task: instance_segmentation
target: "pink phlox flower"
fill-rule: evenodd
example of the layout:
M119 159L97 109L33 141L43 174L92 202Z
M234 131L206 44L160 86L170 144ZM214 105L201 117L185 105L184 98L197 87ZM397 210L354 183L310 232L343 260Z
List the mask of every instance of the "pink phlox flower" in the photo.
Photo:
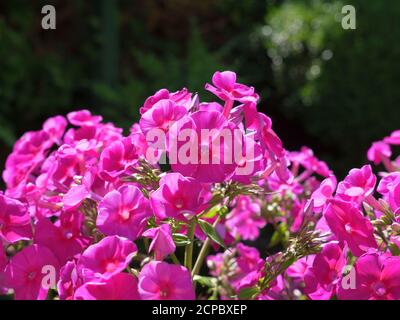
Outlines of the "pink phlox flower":
M383 161L381 160L385 158L387 159L391 157L392 153L390 146L387 143L380 141L376 142L374 142L368 151L367 156L368 160L372 162L376 165L378 165Z
M45 246L50 249L59 260L60 264L64 265L67 261L81 253L90 243L91 239L88 237L83 235L81 231L83 227L84 217L82 213L78 211L73 210L71 211L63 211L60 216L58 221L54 224L45 218L39 219L35 227L35 232L34 243L35 243Z
M91 281L96 278L103 279L108 279L127 268L132 258L137 252L137 247L131 240L117 236L108 236L97 243L88 247L79 258L77 265L78 275L86 282Z
M126 173L137 163L139 157L138 150L130 137L113 142L111 145L104 149L100 157L99 168L99 173L100 177L107 181L112 182L117 178L122 175Z
M6 282L6 287L14 289L15 300L42 300L46 299L48 291L51 286L50 281L58 281L59 263L57 259L47 247L35 244L23 249L10 259L10 262L6 268L5 274Z
M60 145L62 141L62 138L65 132L66 128L68 124L66 119L62 116L54 116L56 117L52 117L45 121L43 125L43 130L48 133L49 136L51 140L53 140L56 144Z
M182 106L185 106L187 110L188 110L191 104L192 94L185 88L182 89L182 90L170 93L167 89L162 89L158 91L153 95L147 98L144 104L139 110L140 114L142 115L143 114L153 107L155 104L161 100L168 99L173 101L178 104Z
M237 181L244 184L250 184L252 178L258 173L265 169L265 164L262 149L260 145L252 138L244 135L242 143L242 150L239 155L234 155L238 158L236 158L237 167L233 176L231 180Z
M72 300L76 289L83 284L83 279L79 275L77 270L76 261L72 260L67 262L60 270L60 278L57 284L57 289L59 296L60 300Z
M265 219L261 215L261 208L260 204L257 200L252 198L248 196L241 196L237 198L237 203L235 207L229 214L227 217L226 226L231 230L232 234L236 237L240 236L244 240L255 240L259 235L259 229L263 228L266 224Z
M270 118L266 115L260 114L260 122L261 126L260 131L260 136L261 146L263 147L273 154L276 158L281 158L285 156L285 151L281 140L278 136L272 129L272 122Z
M212 80L212 85L207 83L204 88L209 91L215 95L219 98L224 101L238 101L242 102L248 100L250 96L255 103L259 99L258 95L254 92L254 88L236 82L236 73L229 71L224 71L222 72L218 71L213 74Z
M181 218L182 220L184 214L188 214L192 215L198 213L205 208L204 206L208 198L207 190L198 182L194 179L185 177L178 173L168 173L161 178L159 183L160 187L155 191L150 194L151 205L156 216L161 220L167 218Z
M371 248L377 248L377 244L374 235L374 229L370 221L365 217L363 215L361 211L350 204L350 203L337 199L328 200L328 204L324 212L324 216L330 228L339 241L344 241L349 247L354 256L359 256Z
M142 233L147 223L147 219L151 216L150 205L148 199L146 199L138 187L131 185L123 185L117 190L110 191L98 205L98 214L96 224L100 231L107 235L119 235L127 238L131 240L136 240Z
M136 278L132 275L127 273L119 273L106 280L102 280L101 282L88 282L83 285L76 290L74 296L74 300L141 300L138 291L138 286Z
M21 240L31 240L33 235L31 221L27 205L17 200L8 197L0 193L0 238L7 242L14 243Z
M395 130L397 131L392 132L390 136L385 138L384 141L386 143L393 145L400 145L400 130Z
M178 105L172 100L163 99L159 101L150 109L143 114L141 118L139 123L143 133L146 135L150 130L158 129L164 132L167 132L172 123L178 120L188 113L185 107Z
M377 190L389 204L391 209L396 213L400 210L400 172L395 172L389 174L382 178L377 188Z
M224 264L225 254L223 253L218 253L215 255L210 255L206 257L206 264L210 271L209 270L210 275L215 276L213 277L218 277L221 273Z
M295 163L299 164L303 167L309 172L313 173L314 172L323 177L329 177L332 173L328 166L325 162L320 160L315 156L313 151L310 148L303 146L299 152L293 152L289 153L289 159Z
M70 112L67 116L68 119L71 124L77 126L81 127L88 126L94 126L98 124L102 121L102 117L93 115L91 113L89 110L82 110L78 111Z
M184 267L163 262L157 261L152 261L145 265L142 269L139 275L139 279L138 290L140 295L143 300L195 300L195 295L190 272Z
M149 252L154 251L156 260L162 260L170 254L175 252L176 246L172 238L172 232L171 225L167 224L162 224L160 227L148 229L143 234L144 237L147 237L153 239L149 247Z
M344 200L359 203L369 196L373 194L376 182L376 177L373 173L370 165L366 165L359 169L352 169L342 182L338 184L337 192L336 193L339 198Z
M332 296L336 294L337 285L340 280L346 264L346 256L342 249L337 242L332 242L325 245L321 252L315 256L312 266L306 271L304 279L305 285L304 292L313 300L329 300Z
M45 159L45 152L53 145L53 141L50 138L48 133L43 130L39 131L33 131L25 133L14 145L12 153L8 156L3 173L3 178L6 184L7 188L12 189L17 188L20 183L31 181L32 177L31 174L36 173L36 172Z
M362 256L356 261L354 269L355 274L355 278L353 282L354 287L351 286L347 287L339 286L338 291L338 298L342 300L400 300L400 257L396 256L391 256L386 254L376 253L369 253Z
M296 283L300 283L304 281L304 278L307 271L312 265L314 261L315 257L315 255L309 255L305 257L298 260L289 267L286 272L287 276L288 276L293 279Z
M320 185L317 190L316 190L312 193L311 198L314 202L314 210L317 212L321 212L325 205L328 200L332 198L334 193L336 189L337 183L336 177L334 175L330 175L329 177L322 181Z
M234 145L235 140L234 127L233 123L229 123L223 115L216 111L198 111L188 116L184 117L173 124L170 129L167 136L167 148L172 170L180 173L185 176L194 178L200 182L206 183L213 182L221 182L232 175L237 166L234 155L235 150Z

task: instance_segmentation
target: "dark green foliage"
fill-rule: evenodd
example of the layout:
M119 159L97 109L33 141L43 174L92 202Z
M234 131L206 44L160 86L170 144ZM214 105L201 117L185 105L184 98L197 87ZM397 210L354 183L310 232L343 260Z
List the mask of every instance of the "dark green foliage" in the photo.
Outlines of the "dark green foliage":
M271 57L275 62L278 88L281 96L286 114L302 124L306 131L318 140L316 151L320 156L323 149L331 165L342 173L354 166L365 162L366 152L372 141L379 139L400 127L400 91L397 87L400 82L400 67L398 63L400 56L400 2L391 0L375 1L351 0L344 3L355 5L357 16L357 30L344 30L341 26L342 1L287 1L281 6L271 11L266 20L270 28L263 29L267 34L266 46Z

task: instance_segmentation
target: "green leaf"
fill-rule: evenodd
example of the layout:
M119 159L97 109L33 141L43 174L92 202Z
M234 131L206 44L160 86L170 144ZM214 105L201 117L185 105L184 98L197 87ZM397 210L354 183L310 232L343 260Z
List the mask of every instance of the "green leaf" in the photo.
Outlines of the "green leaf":
M240 290L239 295L239 299L243 300L247 300L250 299L260 292L260 289L257 287L248 287L250 288L245 288Z
M205 213L201 215L202 217L207 218L212 218L217 215L220 209L221 209L221 205L219 204L217 205L216 205L211 208Z
M175 242L176 246L185 246L190 244L191 242L189 238L186 235L177 233L173 233L172 237L174 242Z
M203 286L209 287L211 288L216 286L217 281L215 278L211 277L201 276L198 275L194 276L193 280L197 282Z
M202 231L212 240L221 246L225 248L227 248L226 247L223 241L215 229L211 224L206 221L198 219L197 222Z

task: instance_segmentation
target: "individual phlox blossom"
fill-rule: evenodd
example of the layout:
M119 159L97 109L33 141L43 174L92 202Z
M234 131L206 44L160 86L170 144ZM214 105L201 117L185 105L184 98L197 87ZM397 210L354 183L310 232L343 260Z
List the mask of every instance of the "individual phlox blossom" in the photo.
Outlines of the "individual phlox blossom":
M238 254L238 256L236 260L239 270L240 271L238 272L245 273L252 271L257 270L262 266L263 266L263 261L260 257L260 255L259 251L255 248L248 246L245 245L241 243L238 243L236 247Z
M257 199L253 199L249 196L240 196L237 200L237 204L227 217L226 225L231 232L236 237L240 236L242 240L255 240L259 235L259 230L264 227L266 223L265 219L261 215L261 208L260 204Z
M45 218L39 219L35 227L35 232L34 243L46 246L53 252L58 259L61 265L63 265L70 259L81 253L90 243L91 239L89 237L82 235L82 229L84 220L84 216L78 211L66 211L61 213L58 221L53 224L51 221Z
M84 279L84 283L90 281L96 278L103 279L108 279L127 268L132 258L137 252L137 247L131 240L117 236L110 236L103 239L99 242L87 248L80 257L77 264L78 274Z
M168 173L160 179L159 185L160 185L158 189L150 194L151 205L157 218L161 219L170 218L183 218L183 214L190 214L192 215L198 213L205 208L204 206L207 200L207 193L205 188L194 179L185 177L178 173Z
M220 103L214 102L202 102L204 103L200 103L198 107L198 111L216 111L222 113L223 109L223 107Z
M54 116L56 117L52 117L45 121L43 125L43 130L48 133L49 136L52 141L57 144L60 145L62 141L62 138L65 132L66 128L68 124L66 119L62 116Z
M339 241L344 241L355 256L360 256L371 248L377 248L377 244L374 235L374 229L370 221L362 215L361 211L356 208L349 203L341 200L334 199L330 200L324 212L324 216L328 225Z
M221 182L233 174L237 166L235 159L235 152L237 152L238 146L235 147L235 127L233 123L229 123L223 115L216 111L198 111L180 119L171 126L167 136L167 148L172 170L188 177L192 177L202 183Z
M88 170L78 183L73 183L68 191L62 196L63 207L65 210L74 209L78 208L82 203L86 199L91 199L97 201L103 197L108 193L107 183L102 179L98 176L96 167Z
M319 160L314 154L314 153L310 148L306 147L302 147L299 152L293 152L289 153L289 159L294 162L294 166L302 165L307 171L302 175L307 175L315 172L319 175L323 177L329 177L332 173L329 168L327 164L323 161Z
M230 280L230 284L235 291L239 293L243 289L247 287L251 287L257 284L258 280L262 277L262 270L264 265L264 261L260 257L260 255L257 249L252 247L247 246L239 242L236 247L237 253L235 260L236 268L235 273Z
M59 296L60 300L72 300L76 289L83 284L83 279L79 275L77 270L76 261L72 260L67 262L60 270L60 278L57 283L57 289Z
M127 238L131 240L136 240L142 233L147 224L147 220L151 215L149 201L144 196L138 187L131 185L123 185L117 190L110 191L103 199L98 206L98 214L96 224L99 230L106 235L119 235Z
M0 193L0 238L7 242L14 243L21 240L30 240L33 236L30 216L29 214L27 205L17 200L8 197Z
M136 278L132 275L127 273L119 273L106 280L102 280L101 282L88 282L83 285L76 290L74 296L74 300L140 300L140 297L138 293L138 287Z
M232 180L237 181L244 184L249 184L253 181L250 180L258 173L265 169L265 163L262 149L258 142L256 142L252 137L244 136L242 140L242 151L239 155L235 155L236 159L237 167L233 176L232 175Z
M138 290L140 295L143 300L195 300L195 295L190 272L184 267L178 265L174 265L158 261L152 261L145 265L142 269L139 275L139 279Z
M286 271L286 275L293 279L296 283L301 284L299 283L304 283L304 278L307 271L312 265L314 261L315 257L315 255L309 255L305 257L298 260L291 265Z
M140 125L142 132L146 135L149 131L157 129L161 130L163 132L167 132L169 128L173 122L178 120L184 116L187 112L186 108L180 105L177 105L173 100L164 99L159 101L150 109L143 114L140 120Z
M391 208L395 214L399 213L400 205L400 172L395 172L383 177L378 186L377 190L389 204Z
M386 143L381 141L376 141L378 142L374 142L370 148L367 153L367 157L369 161L373 162L375 165L379 165L384 159L388 159L391 157L392 153L390 146Z
M369 253L359 257L354 266L355 278L353 282L349 281L349 285L345 287L339 285L338 292L338 298L341 300L396 300L400 299L400 257L379 253Z
M400 130L395 130L397 131L392 132L390 136L385 138L384 141L386 143L393 145L400 145Z
M215 276L213 277L218 277L221 273L223 267L226 254L224 253L218 253L215 255L211 255L207 256L206 260L206 264L210 271L209 270L210 275Z
M158 91L153 95L147 98L143 106L139 110L141 115L145 113L150 109L158 102L161 100L169 99L180 105L185 107L188 110L190 107L192 98L192 94L184 87L182 90L170 93L167 89L162 89Z
M252 97L254 101L258 101L258 95L254 92L254 88L236 82L236 73L229 71L224 71L222 72L218 71L213 74L212 80L213 85L207 84L205 85L205 89L211 92L219 98L224 101L246 101L246 98Z
M48 291L52 286L55 286L58 277L59 265L58 260L48 248L43 246L34 244L23 249L12 257L5 271L6 287L14 289L15 300L42 300L46 299ZM54 284L50 283L54 280Z
M160 227L148 229L143 234L144 238L145 237L151 238L152 240L149 247L149 252L155 252L155 260L162 260L171 253L175 252L176 246L172 238L172 232L171 225L167 224L162 224Z
M101 155L99 164L100 170L99 174L104 180L112 182L118 177L126 173L128 169L132 167L136 164L139 157L138 150L130 137L113 142L111 145L104 149Z
M359 169L352 169L342 182L338 184L337 192L336 193L339 198L346 201L359 202L363 200L372 194L374 190L376 182L376 177L373 173L370 165L366 165Z
M8 189L14 189L21 183L30 181L32 173L36 173L36 171L45 158L45 153L53 144L47 132L43 130L38 131L33 131L25 133L15 144L13 148L13 152L8 156L3 173L3 178Z
M259 113L260 125L260 140L261 146L270 152L279 159L285 156L285 149L283 148L283 144L281 140L276 133L272 130L272 120L267 116L263 114Z
M64 143L68 144L72 146L81 141L81 140L94 141L99 145L103 147L107 147L113 142L122 139L122 129L116 127L110 123L101 123L94 125L89 125L76 128L71 128L65 133L64 138Z
M305 287L304 292L313 300L329 300L332 296L336 294L337 287L340 283L341 277L347 262L345 254L337 242L332 242L325 245L321 252L315 256L312 266L307 269L304 277Z
M56 152L49 156L42 166L42 174L37 178L36 183L37 186L51 189L56 189L65 192L69 186L73 185L75 176L83 176L89 169L97 165L99 156L98 150L99 146L95 140L81 140L73 146L66 144L62 145Z
M314 208L315 212L321 212L328 200L332 198L334 193L336 189L337 183L336 177L334 175L330 175L329 177L322 181L320 185L317 190L314 191L311 196L311 200L313 200Z
M102 117L93 115L91 113L89 110L83 109L85 110L82 110L71 112L67 115L69 122L73 125L81 127L86 126L91 126L96 125L102 121Z

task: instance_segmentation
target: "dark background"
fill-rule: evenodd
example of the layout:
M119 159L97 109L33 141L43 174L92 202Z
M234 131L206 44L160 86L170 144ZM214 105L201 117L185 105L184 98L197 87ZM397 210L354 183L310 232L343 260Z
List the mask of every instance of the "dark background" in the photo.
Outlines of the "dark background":
M400 0L347 0L344 4L353 4L357 11L357 30L342 30L341 23L343 2L335 0L254 1L246 0L131 0L58 0L0 0L0 165L2 169L14 142L23 132L40 128L43 121L50 116L78 109L86 108L127 129L139 116L138 110L147 96L164 87L173 91L185 87L199 92L202 99L211 99L202 87L215 71L227 69L237 72L240 81L255 87L262 97L259 109L272 117L275 129L283 140L286 148L293 150L308 144L318 157L328 162L341 178L349 169L365 162L365 154L371 142L381 138L400 126ZM41 26L41 7L47 4L55 5L57 12L57 30L43 30Z

